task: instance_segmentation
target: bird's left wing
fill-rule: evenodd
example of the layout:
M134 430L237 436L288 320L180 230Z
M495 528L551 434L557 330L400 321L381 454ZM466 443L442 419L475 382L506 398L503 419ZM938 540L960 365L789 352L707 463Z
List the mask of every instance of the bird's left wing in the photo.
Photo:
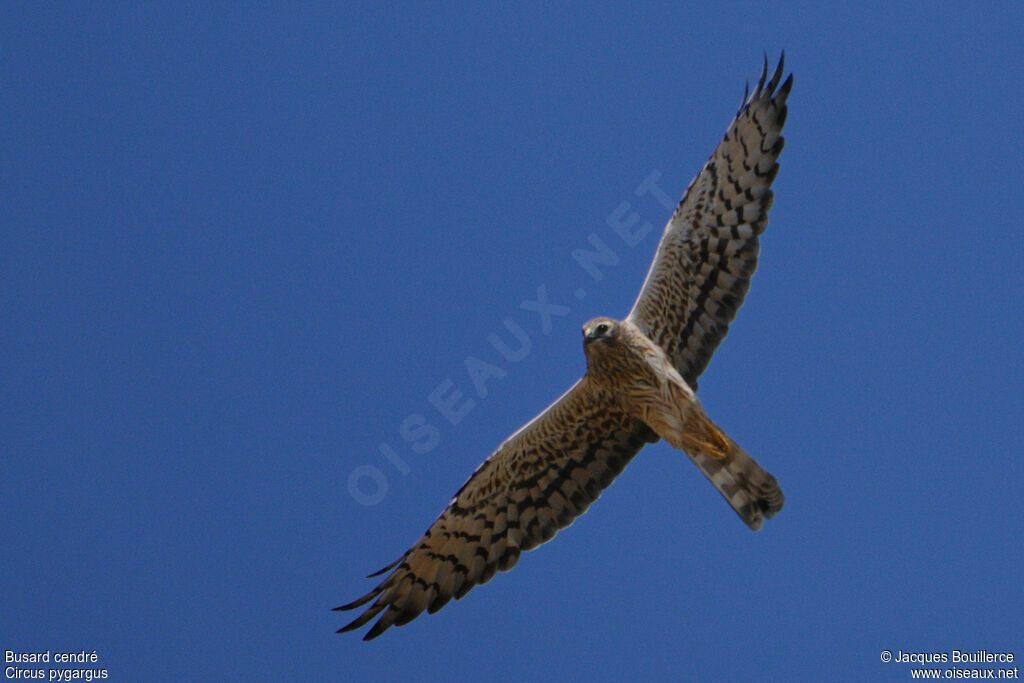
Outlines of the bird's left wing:
M488 459L482 463L420 540L392 564L370 576L391 572L379 585L364 596L336 610L349 610L372 602L361 615L338 632L354 630L384 612L363 639L372 639L392 625L403 625L426 610L432 614L454 597L459 599L475 585L487 582L497 570L508 570L516 563L519 554L551 539L559 529L572 523L619 473L645 443L658 440L656 435L644 424L618 409L614 400L584 377L556 402L504 442Z
M770 188L778 170L777 159L785 142L780 133L787 115L786 101L792 85L792 76L781 82L784 62L781 58L773 75L767 79L767 62L756 87L745 101L712 156L691 183L667 225L642 290L628 318L664 349L682 376L693 389L743 301L757 263L759 251L758 235L765 229L773 195Z

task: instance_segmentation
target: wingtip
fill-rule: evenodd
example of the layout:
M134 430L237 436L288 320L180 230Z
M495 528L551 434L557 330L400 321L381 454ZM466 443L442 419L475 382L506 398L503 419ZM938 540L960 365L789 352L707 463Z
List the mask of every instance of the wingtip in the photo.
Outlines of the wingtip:
M784 58L784 51L781 55L777 66L767 85L767 90L769 93L774 92L780 80L781 80L784 69L785 56Z
M384 567L366 576L366 578L374 578L383 574L388 571L392 569L405 559L408 554L409 553L405 553L397 559L391 563Z
M348 603L335 607L330 611L344 611L348 609L354 609L366 604L378 596L384 589L380 586L379 586L360 598L357 598Z
M791 73L786 79L783 83L779 89L779 93L784 96L788 96L792 88L793 84L793 74Z
M349 603L332 608L331 610L336 612L345 611L351 610L365 603L366 602L365 598L360 598L356 600Z
M748 79L745 83L744 95L742 97L740 106L737 111L737 113L742 112L743 108L746 106L749 101L750 97L750 83Z
M393 622L393 618L391 619L387 618L390 611L385 613L362 638L363 641L369 641L379 636L391 626Z
M356 628L354 621L350 623L345 625L338 629L335 633L340 634L350 632Z
M765 51L764 55L764 59L762 69L757 85L754 90L755 95L760 93L763 89L765 82L767 78L768 68L767 54Z
M769 96L775 93L784 72L785 58L785 50L780 53L779 62L769 78L768 73L768 57L767 52L763 50L763 57L762 70L755 87L751 90L749 80L745 84L744 94L738 113L751 104L754 99L767 93ZM789 75L778 92L787 94L792 86L792 74Z
M378 632L376 624L372 629L365 634L364 635L361 640L365 642L371 641L380 636L388 627L381 628Z

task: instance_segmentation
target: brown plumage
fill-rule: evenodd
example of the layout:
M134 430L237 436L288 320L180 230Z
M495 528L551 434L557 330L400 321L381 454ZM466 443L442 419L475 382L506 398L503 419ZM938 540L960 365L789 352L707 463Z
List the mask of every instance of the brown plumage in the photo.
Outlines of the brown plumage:
M585 511L644 445L662 438L689 456L750 528L756 530L783 507L784 497L776 481L706 416L695 394L697 382L744 298L757 263L759 234L765 230L775 174L792 75L781 83L783 59L769 80L766 64L756 88L745 101L711 158L691 183L667 226L639 297L625 321L597 318L583 326L587 373L557 401L500 445L479 467L417 543L394 562L371 576L389 573L378 586L359 599L335 609L346 610L368 605L362 614L339 631L350 631L380 617L363 639L372 639L393 625L403 625L425 611L432 613L516 563L520 553L543 543Z
M652 341L629 319L620 322L605 318L597 318L584 325L584 343L587 360L587 372L584 378L616 398L619 409L646 424L660 437L689 456L751 529L760 530L764 518L771 518L782 506L784 498L774 477L765 471L726 434L707 417L693 390L681 376L663 349Z

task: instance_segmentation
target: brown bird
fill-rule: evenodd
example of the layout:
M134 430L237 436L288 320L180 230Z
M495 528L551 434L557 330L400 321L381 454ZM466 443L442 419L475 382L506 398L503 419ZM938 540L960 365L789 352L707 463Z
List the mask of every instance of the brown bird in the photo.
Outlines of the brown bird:
M687 454L750 528L756 530L783 507L784 497L775 479L706 416L696 396L697 380L724 336L746 293L759 255L758 236L764 231L773 196L770 186L776 176L792 76L781 83L784 55L770 79L766 61L756 88L748 95L714 153L691 183L667 225L637 301L624 321L596 317L582 328L587 371L563 396L501 444L477 469L419 541L394 562L371 576L391 573L365 596L335 609L348 610L370 603L361 615L338 632L353 630L382 615L363 639L373 639L392 625L403 625L426 610L430 614L515 564L521 552L547 541L585 511L644 445L662 438Z

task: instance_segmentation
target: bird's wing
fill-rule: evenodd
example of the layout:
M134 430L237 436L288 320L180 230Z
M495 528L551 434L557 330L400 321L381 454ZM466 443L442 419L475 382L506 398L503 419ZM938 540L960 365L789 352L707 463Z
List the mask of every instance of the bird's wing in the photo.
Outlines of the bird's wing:
M379 585L364 596L336 609L347 610L371 603L361 615L338 632L356 629L383 612L381 617L363 638L368 641L390 627L407 623L425 610L434 614L453 597L459 599L475 585L487 582L497 570L508 570L516 563L519 554L551 539L559 529L572 523L606 488L644 444L658 439L647 426L618 409L614 400L584 377L548 408L504 442L474 473L420 540L392 564L370 576L391 572Z
M764 231L773 197L770 187L778 171L777 159L785 142L780 133L786 118L786 100L792 85L792 74L780 85L784 55L771 78L767 80L767 60L755 90L749 94L714 153L691 183L667 225L643 287L628 317L667 352L684 379L696 390L697 380L725 335L748 290L750 279L756 268L759 251L758 235Z

